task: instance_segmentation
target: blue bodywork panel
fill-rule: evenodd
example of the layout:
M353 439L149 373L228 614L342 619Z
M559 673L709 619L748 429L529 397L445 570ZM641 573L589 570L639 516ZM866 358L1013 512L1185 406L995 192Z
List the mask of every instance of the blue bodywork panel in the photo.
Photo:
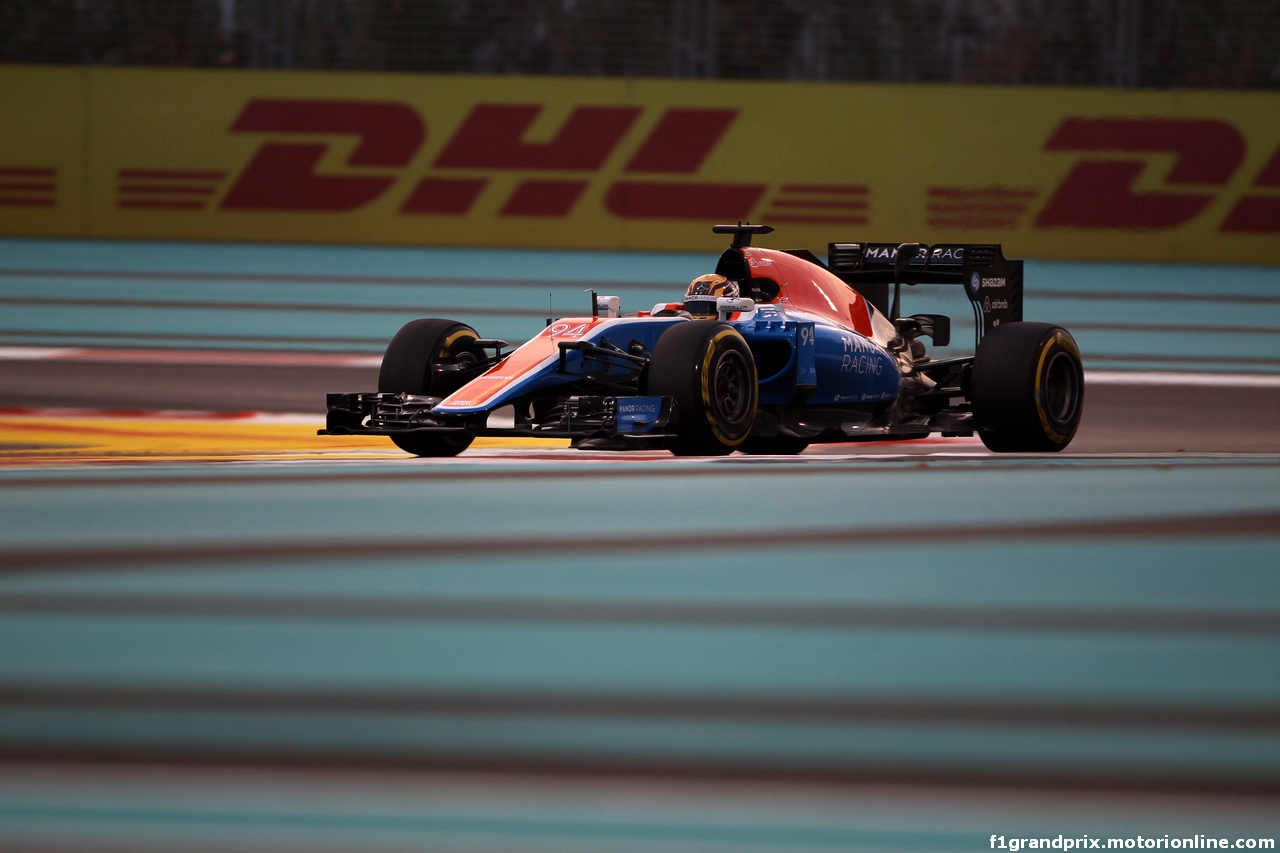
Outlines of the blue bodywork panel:
M874 341L851 330L778 309L772 305L759 305L753 315L728 322L743 335L754 354L759 375L759 402L764 405L784 405L802 399L804 404L817 405L886 401L898 397L902 383L892 356ZM602 320L561 320L528 345L541 346L546 354L539 366L506 386L501 393L476 406L450 405L448 410L457 412L493 410L529 393L581 381L589 374L597 378L615 376L620 380L632 375L634 366L623 357L606 355L597 350L567 349L563 354L547 345L550 331L561 329L550 341L573 346L586 345L629 352L633 341L651 353L662 334L675 324L691 321L676 317L643 317ZM631 417L624 428L620 411L620 432L641 433L640 422L654 420L653 413ZM504 364L498 364L488 375L504 373Z
M901 380L892 356L875 342L855 332L832 325L797 319L764 304L750 320L733 323L752 347L760 373L760 404L781 405L793 400L797 391L810 391L804 403L813 405L843 402L877 402L896 398L901 391ZM781 369L773 370L779 363L779 344L790 345L790 358Z
M617 399L616 418L616 432L621 435L625 434L636 435L648 433L660 418L663 397L621 397Z
M854 332L828 326L818 326L817 330L815 363L819 379L817 388L807 402L813 404L848 402L877 402L896 398L901 391L901 379L894 360L887 351L873 341Z

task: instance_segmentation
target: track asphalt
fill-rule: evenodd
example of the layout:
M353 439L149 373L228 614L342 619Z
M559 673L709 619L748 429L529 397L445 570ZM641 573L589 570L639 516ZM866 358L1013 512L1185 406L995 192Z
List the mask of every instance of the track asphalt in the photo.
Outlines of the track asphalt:
M1047 276L1071 306L1157 307L1141 347L1093 364L1090 418L1068 454L994 457L973 441L814 449L799 458L675 459L666 454L583 453L553 446L480 446L457 460L411 460L380 441L316 439L314 411L291 403L337 380L368 381L369 364L303 361L373 352L403 318L371 312L99 304L103 301L281 301L360 291L361 304L438 285L397 282L424 260L420 252L6 241L0 253L6 307L0 346L142 349L119 360L16 358L0 364L0 846L11 849L382 850L989 850L989 835L1275 837L1280 787L1280 456L1274 426L1279 393L1266 378L1278 338L1268 331L1230 339L1168 330L1214 320L1201 271L1105 267ZM587 256L531 264L530 253L494 253L479 270L475 253L430 254L436 279L481 278L476 292L538 296L554 268L578 283L687 280L688 257ZM1214 281L1250 302L1251 323L1268 329L1280 291L1273 271L1243 270ZM1249 375L1145 390L1115 373L1154 368ZM289 361L208 364L208 352L272 352ZM1164 343L1191 338L1207 347L1204 363L1178 361ZM236 392L269 404L211 408L206 401ZM1128 303L1098 296L1122 272ZM197 355L147 361L161 344ZM43 245L46 274L28 275ZM359 274L371 280L354 289L336 280Z

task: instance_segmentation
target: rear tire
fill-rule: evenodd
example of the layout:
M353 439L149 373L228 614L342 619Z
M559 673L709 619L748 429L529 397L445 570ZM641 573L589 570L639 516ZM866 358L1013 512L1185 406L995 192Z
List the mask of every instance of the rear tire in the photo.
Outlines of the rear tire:
M1077 430L1082 413L1084 390L1082 365L1077 345L1067 330L1055 325L1043 323L1011 323L993 328L982 340L973 363L971 393L975 425L982 442L994 452L1058 452L1069 444Z
M484 355L471 344L479 337L469 326L446 319L420 319L408 323L399 330L386 349L379 374L378 391L416 395L445 397L457 390L465 381L444 379L432 370L434 366L447 363L475 363ZM474 436L444 435L407 433L389 436L394 444L406 452L425 457L444 457L455 456L470 446Z
M727 455L744 444L755 421L757 408L758 379L752 354L744 338L732 327L720 322L690 321L672 326L657 340L648 369L648 394L674 397L676 404L676 436L669 445L671 452L678 456Z

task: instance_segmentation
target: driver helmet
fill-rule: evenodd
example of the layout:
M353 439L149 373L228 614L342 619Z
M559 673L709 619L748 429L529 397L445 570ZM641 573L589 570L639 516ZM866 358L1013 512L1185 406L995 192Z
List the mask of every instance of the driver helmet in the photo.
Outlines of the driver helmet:
M738 284L722 275L714 274L707 274L694 279L687 288L684 300L684 309L694 317L716 316L716 300L721 297L736 298L740 295Z

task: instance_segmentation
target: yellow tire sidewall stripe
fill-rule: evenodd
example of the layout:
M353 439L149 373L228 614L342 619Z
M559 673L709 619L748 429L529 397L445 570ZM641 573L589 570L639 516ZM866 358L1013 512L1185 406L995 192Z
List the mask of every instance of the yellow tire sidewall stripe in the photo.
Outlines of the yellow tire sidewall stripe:
M1071 437L1059 431L1053 426L1043 399L1043 385L1045 361L1055 344L1064 350L1075 355L1078 362L1080 353L1074 342L1067 334L1060 330L1048 341L1041 348L1035 376L1035 400L1036 410L1042 427L1051 440L1060 443L1065 442Z
M711 392L711 364L722 340L727 337L741 337L733 328L725 328L714 335L707 346L702 365L701 388L704 410L710 428L713 434L720 443L729 447L735 447L745 442L747 434L734 440L723 435L719 428L715 418ZM751 388L753 399L755 394L755 389Z

